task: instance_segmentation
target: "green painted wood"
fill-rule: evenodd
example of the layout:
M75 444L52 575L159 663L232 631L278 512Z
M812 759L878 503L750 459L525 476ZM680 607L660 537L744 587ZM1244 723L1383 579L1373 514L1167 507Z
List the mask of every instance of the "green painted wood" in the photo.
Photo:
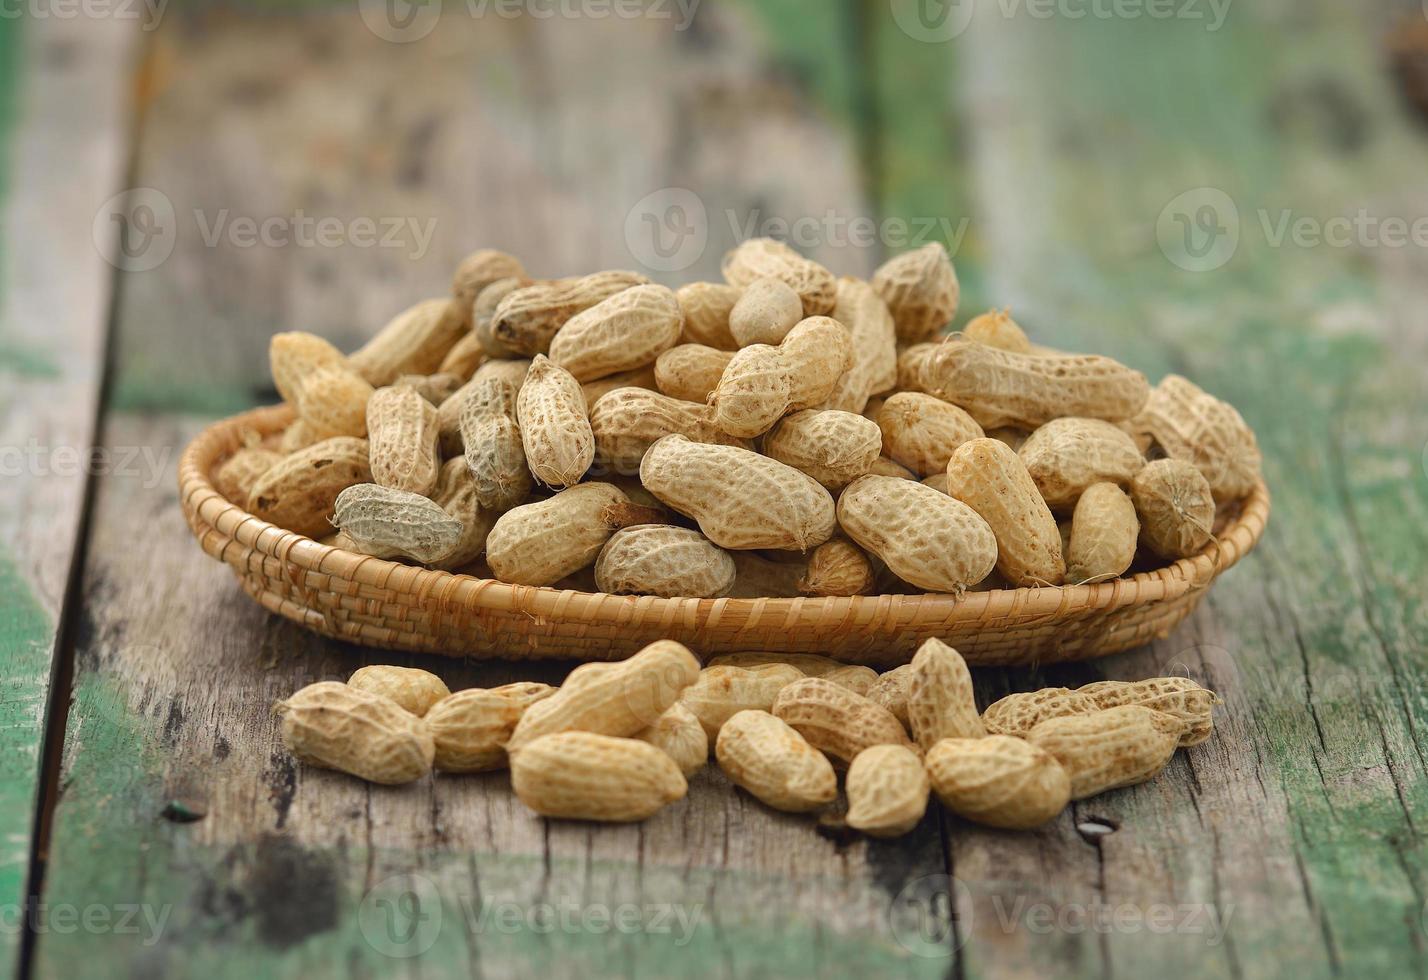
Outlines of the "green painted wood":
M121 76L122 32L70 22L31 23L11 14L0 18L0 468L0 790L0 976L16 975L20 967L43 780L42 759L67 588L78 542L103 358L108 270L96 250L89 229L101 201L118 189L119 103L93 93L116 91Z
M974 144L971 190L990 302L1009 305L1037 339L1056 346L1113 353L1152 374L1179 370L1239 406L1260 435L1276 509L1263 547L1213 591L1203 610L1170 639L1102 666L1120 677L1186 670L1226 693L1227 705L1216 740L1187 753L1156 783L1077 806L1078 817L1109 816L1121 827L1051 877L987 878L1036 867L1020 848L976 834L953 836L951 868L969 887L962 906L972 924L961 964L970 977L1047 971L1182 976L1418 975L1424 972L1423 710L1423 531L1428 485L1423 465L1425 391L1423 249L1275 247L1268 234L1284 208L1320 222L1360 208L1411 221L1426 214L1421 180L1428 144L1391 91L1377 46L1388 12L1311 2L1278 11L1237 7L1219 32L1189 21L1006 17L984 9L952 47L961 69L941 102L908 109L934 128L939 117L964 119ZM1206 185L1222 190L1237 203L1242 240L1226 265L1197 273L1176 266L1157 244L1157 218L1179 194ZM1157 906L1211 911L1229 924L1219 942L1194 929L1085 928L1078 912L1123 906L1132 922ZM1000 918L1009 890L1068 918L1042 932L1027 918ZM938 201L890 167L884 200Z

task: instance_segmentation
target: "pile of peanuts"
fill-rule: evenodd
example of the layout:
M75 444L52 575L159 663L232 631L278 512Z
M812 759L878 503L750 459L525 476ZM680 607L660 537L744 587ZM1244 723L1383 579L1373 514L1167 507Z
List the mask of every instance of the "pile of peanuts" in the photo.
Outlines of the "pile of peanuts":
M936 243L893 257L868 281L835 275L773 239L751 239L724 256L722 283L695 282L673 291L633 272L609 271L560 280L531 280L518 259L496 250L480 250L460 264L451 297L423 302L401 314L350 357L310 333L281 333L271 340L272 378L296 420L280 435L252 437L212 474L220 493L264 520L350 551L521 584L664 597L837 596L1093 583L1195 554L1210 541L1218 507L1244 498L1258 483L1261 459L1254 435L1235 408L1173 374L1152 388L1143 374L1104 356L1067 354L1035 345L1004 310L981 314L943 338L958 309L959 281L945 249Z
M451 693L437 676L422 670L388 666L363 667L346 682L313 683L276 706L286 747L299 760L385 784L409 783L430 774L484 772L509 768L514 792L534 813L555 818L624 822L642 820L686 796L688 778L706 765L711 750L727 779L773 809L839 818L839 772L846 796L845 825L872 836L895 837L911 831L923 818L932 791L951 813L1000 829L1031 829L1054 819L1071 801L1147 781L1162 770L1177 750L1209 739L1217 696L1185 677L1116 681L1008 695L979 713L967 665L955 649L933 638L922 645L910 663L882 673L811 654L742 653L716 657L705 667L677 641L659 640L625 661L579 665L559 688L531 682Z

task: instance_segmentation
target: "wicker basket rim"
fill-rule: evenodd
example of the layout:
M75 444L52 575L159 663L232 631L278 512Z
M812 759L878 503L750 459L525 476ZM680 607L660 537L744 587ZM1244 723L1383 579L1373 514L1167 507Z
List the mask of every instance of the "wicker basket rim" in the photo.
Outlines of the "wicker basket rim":
M1264 532L1270 508L1270 494L1262 480L1241 504L1240 513L1198 554L1164 567L1099 584L1016 588L963 593L827 597L712 599L618 596L513 584L457 573L424 569L328 546L264 521L225 499L213 486L208 475L220 455L241 444L243 431L275 432L292 419L292 411L286 405L254 409L209 425L186 447L179 464L180 501L197 534L204 525L225 540L282 561L287 569L310 571L451 606L513 610L540 617L567 617L572 599L597 596L618 606L601 605L597 619L628 622L632 612L643 620L685 621L701 614L787 615L804 623L810 618L840 621L858 613L874 617L909 616L957 622L984 621L991 625L1011 617L1059 617L1085 610L1107 611L1143 603L1167 601L1207 586L1251 550Z

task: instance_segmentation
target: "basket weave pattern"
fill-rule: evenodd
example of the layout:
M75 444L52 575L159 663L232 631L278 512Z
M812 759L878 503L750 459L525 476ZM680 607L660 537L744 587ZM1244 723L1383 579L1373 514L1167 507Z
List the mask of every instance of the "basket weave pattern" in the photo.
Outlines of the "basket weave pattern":
M1210 583L1256 545L1269 515L1269 494L1262 482L1200 554L1157 570L1097 585L1010 589L951 595L894 595L842 598L684 599L596 594L515 585L415 567L329 547L260 520L218 494L209 478L214 468L243 445L244 432L275 433L292 419L289 408L258 409L209 426L186 449L179 467L180 499L191 529L206 553L232 567L246 591L266 608L326 635L368 646L469 657L619 659L660 638L673 638L706 655L750 650L821 653L854 662L886 667L906 662L922 641L935 636L955 646L971 664L994 665L1080 660L1122 651L1164 636L1196 607Z

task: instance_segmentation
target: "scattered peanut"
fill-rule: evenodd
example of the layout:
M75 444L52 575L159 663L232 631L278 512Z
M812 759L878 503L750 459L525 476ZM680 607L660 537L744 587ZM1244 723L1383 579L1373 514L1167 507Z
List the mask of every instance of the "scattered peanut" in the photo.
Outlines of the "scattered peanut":
M685 797L688 785L677 764L669 755L645 741L581 731L566 731L533 739L511 758L512 786L518 798L533 811L547 817L615 822L631 822L646 819L664 806Z
M352 548L370 556L380 558L406 557L425 564L438 562L450 555L461 542L463 524L445 512L437 503L422 495L372 484L359 484L343 490L335 501L333 523L342 530Z
M336 498L344 489L372 481L367 440L348 437L339 437L317 443L290 455L263 473L255 483L249 498L249 508L257 517L299 534L319 537L330 532Z
M636 388L626 388L607 393L596 402L590 413L590 424L595 446L595 457L602 471L622 475L638 474L646 453L653 444L667 435L678 434L696 442L749 448L747 441L727 435L714 424L712 409L707 405L679 400L659 393Z
M1260 479L1261 455L1254 433L1234 407L1207 393L1185 378L1173 374L1167 376L1152 390L1143 410L1132 422L1131 430L1151 436L1170 458L1192 462L1207 479L1216 500L1234 500L1248 494Z
M387 665L369 665L354 672L347 681L349 687L369 693L387 697L409 712L419 717L426 716L432 705L451 694L446 684L436 675L424 670Z
M289 752L301 762L354 775L370 782L391 785L412 782L430 772L434 755L433 739L424 721L385 696L353 688L340 682L321 682L305 687L274 707L281 720L282 739Z
M984 738L945 739L934 745L925 758L932 789L948 809L967 819L1004 829L1033 829L1051 820L1065 808L1070 799L1070 779L1065 769L1046 750L1019 738L994 734Z
M1039 427L1025 440L1018 453L1046 503L1051 509L1063 511L1073 509L1083 492L1093 484L1103 482L1125 486L1146 463L1133 438L1113 424L1100 419L1068 418L1055 419Z
M1071 783L1071 799L1078 800L1113 789L1145 782L1161 771L1172 757L1185 728L1180 719L1137 704L1128 704L1086 714L1050 718L1039 723L1026 734L1027 741L1051 754L1068 773Z
M505 744L510 738L521 716L530 705L554 695L557 689L546 684L531 682L518 682L489 689L472 688L451 694L431 706L425 718L435 744L435 769L450 773L484 772L504 768L507 764Z
M772 808L788 812L808 812L832 802L837 797L837 778L831 763L794 728L768 712L757 710L742 710L730 717L719 730L715 748L717 762L730 780Z
M744 347L754 344L779 345L788 333L804 317L802 300L797 292L781 279L765 277L754 280L747 286L729 314L729 331L738 345Z
M652 725L636 733L633 737L646 742L661 750L673 760L686 778L704 767L708 761L709 751L709 738L699 720L683 703L677 701L658 717Z
M730 333L729 317L742 291L739 287L719 283L695 282L685 285L676 291L676 298L684 315L684 331L680 343L691 343L728 351L736 350L739 346Z
M440 473L439 433L436 409L412 388L386 387L374 392L367 404L367 424L373 482L381 486L417 494L428 494L434 489Z
M945 471L954 452L963 444L983 436L982 428L962 409L929 395L916 392L899 392L886 399L877 413L876 422L881 433L883 453L920 476L926 476Z
M849 807L846 818L850 826L876 837L898 837L910 832L921 820L926 810L930 786L922 759L911 749L900 745L884 744L866 748L854 758L847 773L847 790Z
M495 355L531 357L547 352L555 335L572 317L631 287L648 284L648 279L636 273L623 271L607 271L586 276L529 285L514 289L502 298L492 315L490 330Z
M634 285L569 318L549 344L550 360L565 369L580 382L587 382L654 363L659 355L675 345L683 329L683 315L672 291L664 286L652 285Z
M655 364L655 382L659 391L673 398L702 404L717 387L720 378L733 356L732 352L694 343L685 343L672 348L659 355Z
M969 339L993 347L1017 353L1031 353L1032 346L1026 334L1012 318L1007 310L993 310L973 318L964 327L963 332Z
M764 438L763 449L765 454L812 477L830 491L840 490L853 480L866 474L880 454L882 438L877 424L859 415L835 410L803 410L784 417Z
M982 719L988 733L1024 737L1040 722L1049 718L1088 714L1098 710L1100 706L1090 696L1065 688L1046 688L1034 692L1010 694L989 706L983 714Z
M986 732L976 706L970 673L963 658L956 650L936 639L929 639L922 644L912 661L906 699L906 713L910 730L918 745L926 752L944 738L971 738L984 736Z
M546 500L515 507L501 515L489 532L486 542L487 560L496 576L503 581L526 585L549 585L591 564L620 523L620 505L629 505L628 498L614 486L603 483L585 483L567 489Z
M790 683L802 679L803 673L791 664L766 663L741 666L726 664L712 664L701 671L697 680L682 692L679 700L699 721L710 738L716 737L722 725L733 715L745 710L769 711L779 692Z
M795 729L816 748L848 764L862 751L872 745L892 744L910 747L910 742L901 724L888 710L857 694L826 679L809 677L789 684L780 691L773 704L772 713Z

